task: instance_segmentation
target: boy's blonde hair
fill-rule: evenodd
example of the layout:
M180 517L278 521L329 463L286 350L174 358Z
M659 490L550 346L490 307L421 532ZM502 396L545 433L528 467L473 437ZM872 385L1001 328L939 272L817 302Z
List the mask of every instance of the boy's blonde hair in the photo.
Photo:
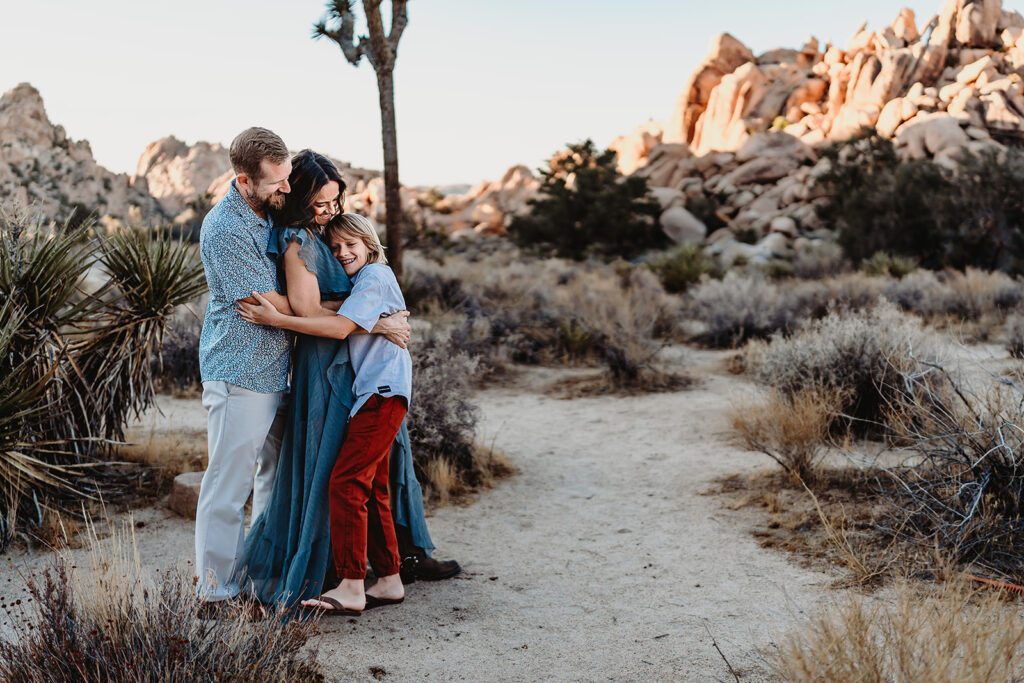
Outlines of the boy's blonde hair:
M345 236L360 238L368 249L367 263L380 263L386 265L388 261L385 255L385 250L373 225L367 218L355 213L342 213L333 218L326 227L325 235L328 239Z

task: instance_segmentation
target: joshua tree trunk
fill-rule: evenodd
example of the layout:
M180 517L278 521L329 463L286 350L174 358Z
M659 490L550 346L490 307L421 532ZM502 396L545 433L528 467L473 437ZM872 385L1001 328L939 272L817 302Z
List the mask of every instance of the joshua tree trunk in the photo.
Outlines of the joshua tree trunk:
M393 73L377 73L381 114L385 193L386 223L386 230L389 262L397 277L402 278L402 211L400 189L394 100Z
M376 72L380 102L384 164L386 227L389 261L397 277L402 277L402 213L398 167L397 136L395 116L393 74L399 41L407 23L406 5L408 0L392 0L392 19L390 33L385 33L380 7L382 0L362 0L363 7L370 36L361 36L357 44L354 40L354 16L351 0L334 0L326 7L333 26L328 27L326 18L314 26L314 38L327 37L338 44L348 61L357 67L364 54Z

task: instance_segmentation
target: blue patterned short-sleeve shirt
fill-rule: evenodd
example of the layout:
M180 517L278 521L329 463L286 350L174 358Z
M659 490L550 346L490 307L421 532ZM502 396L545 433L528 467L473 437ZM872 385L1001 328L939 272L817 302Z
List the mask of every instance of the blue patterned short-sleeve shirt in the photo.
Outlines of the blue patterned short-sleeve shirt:
M200 234L200 250L210 294L200 340L199 356L202 381L223 381L260 393L272 393L286 388L290 354L290 341L286 332L280 329L248 323L235 311L236 301L251 295L253 291L264 292L277 290L276 264L267 253L273 220L260 218L239 193L233 180L229 191L205 217Z

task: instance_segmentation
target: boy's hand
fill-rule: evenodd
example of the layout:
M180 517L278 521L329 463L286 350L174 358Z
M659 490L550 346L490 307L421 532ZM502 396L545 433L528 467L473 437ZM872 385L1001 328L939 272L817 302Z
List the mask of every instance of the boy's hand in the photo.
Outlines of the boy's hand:
M411 327L408 322L409 311L402 310L392 314L389 316L380 318L371 331L372 334L381 334L392 343L397 345L401 348L406 349L411 337Z
M276 309L272 303L257 292L254 291L251 298L257 302L257 306L245 300L239 300L236 310L245 321L255 324L260 325L276 326L274 322L281 317L281 313Z

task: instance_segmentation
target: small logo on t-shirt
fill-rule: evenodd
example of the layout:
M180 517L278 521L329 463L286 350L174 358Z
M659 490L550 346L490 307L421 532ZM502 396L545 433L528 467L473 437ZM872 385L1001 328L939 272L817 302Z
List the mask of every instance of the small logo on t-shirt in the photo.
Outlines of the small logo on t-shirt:
M391 389L389 385L385 385L381 386L377 386L377 393L381 394L390 393Z

